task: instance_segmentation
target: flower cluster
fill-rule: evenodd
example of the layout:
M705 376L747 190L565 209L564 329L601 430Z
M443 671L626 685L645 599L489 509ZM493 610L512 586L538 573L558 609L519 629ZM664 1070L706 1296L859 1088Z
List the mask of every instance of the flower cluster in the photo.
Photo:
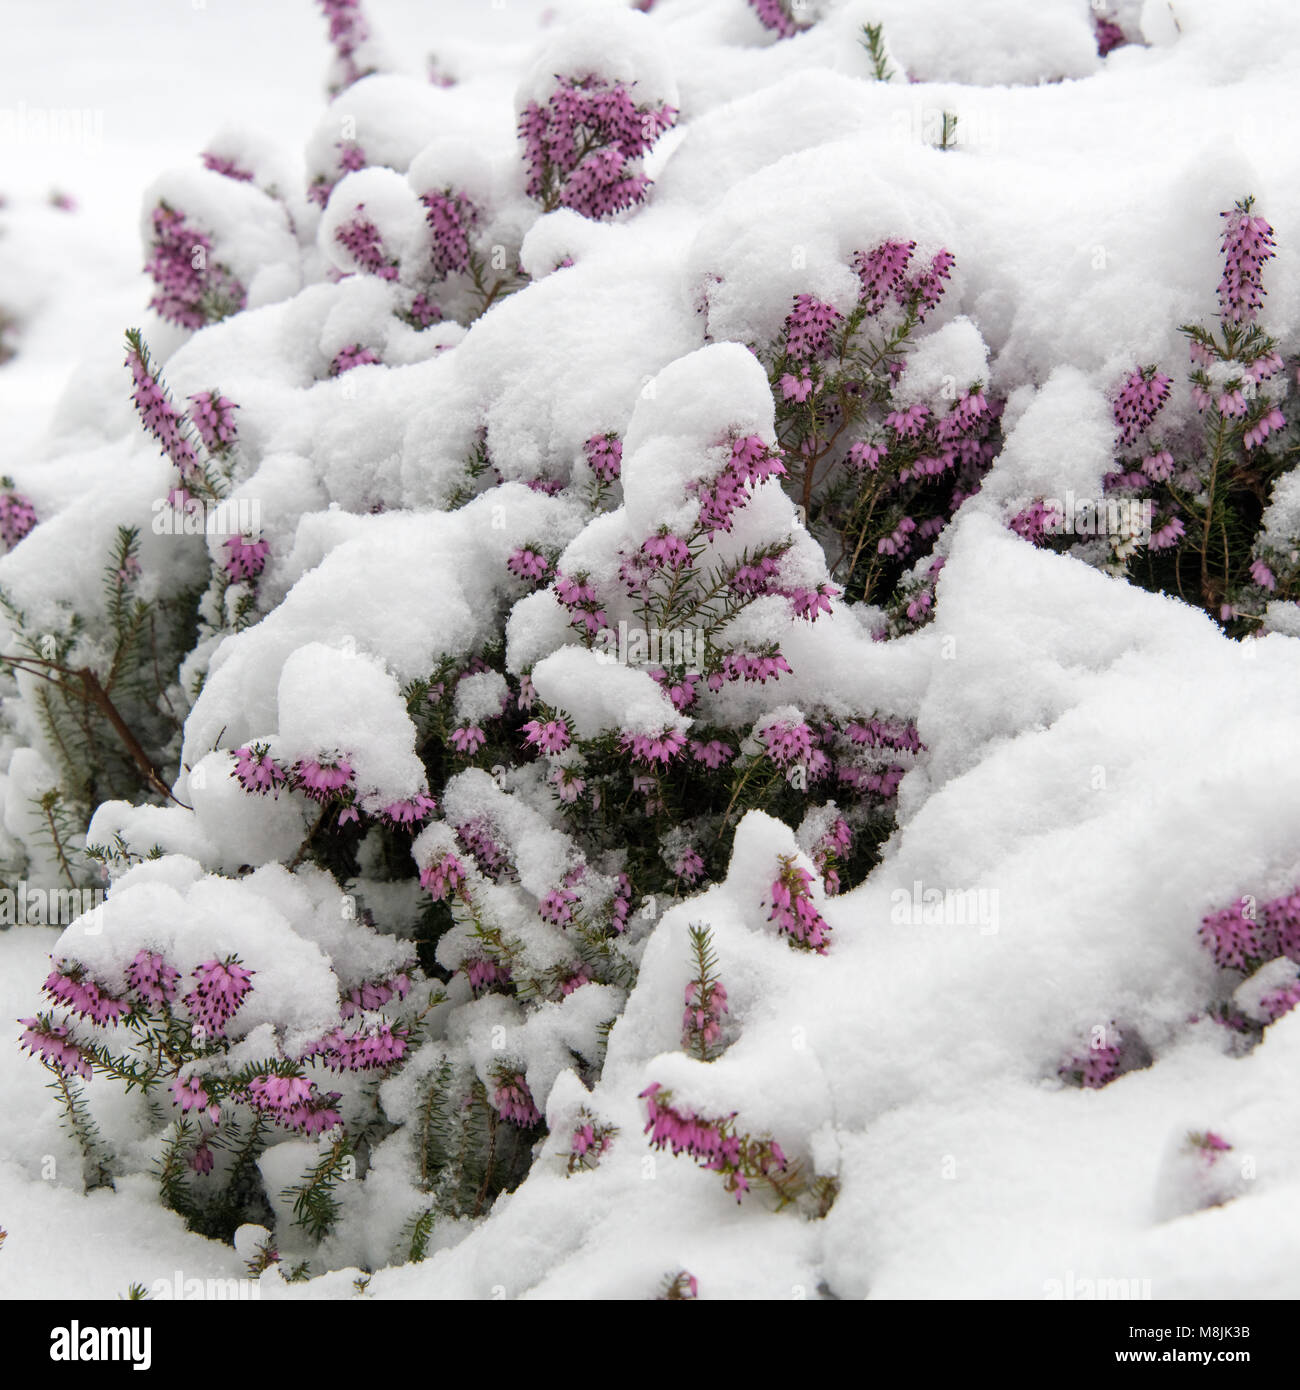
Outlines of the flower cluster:
M317 0L329 22L329 37L335 51L338 76L331 84L331 95L343 90L373 71L372 67L364 66L360 54L369 37L369 29L359 0Z
M782 1177L790 1167L780 1145L773 1139L755 1139L734 1129L735 1113L724 1118L701 1118L688 1111L680 1111L671 1104L671 1093L653 1082L639 1095L647 1104L646 1132L655 1149L669 1148L674 1157L684 1153L696 1159L701 1167L724 1174L726 1191L734 1193L739 1203L754 1181L765 1180L780 1192Z
M810 891L813 884L813 875L797 863L792 856L782 856L780 860L781 868L768 893L773 907L768 919L776 922L778 931L787 934L792 946L825 955L831 929L817 910Z
M519 127L528 171L525 191L548 211L564 206L592 219L607 217L643 202L651 182L639 170L639 160L677 119L674 107L638 104L625 84L591 76L559 78L545 105L531 100L520 115Z
M792 9L799 9L797 2L793 7L787 0L749 0L750 5L761 24L767 29L775 33L778 39L792 38L808 26L796 22Z
M361 271L389 281L396 281L399 273L398 261L386 253L379 228L364 215L364 204L358 204L351 219L341 224L335 232L335 240L346 250Z
M11 549L37 525L35 509L27 497L12 490L12 484L8 478L0 480L0 486L6 490L0 492L0 539L7 550Z
M1252 199L1247 199L1220 215L1226 221L1221 241L1225 263L1223 277L1218 288L1221 320L1235 325L1253 323L1263 304L1262 266L1276 255L1272 227L1263 217L1252 214Z
M609 1148L617 1132L617 1128L602 1123L584 1107L579 1112L576 1124L571 1134L569 1152L566 1158L567 1173L571 1176L579 1171L595 1169L603 1155Z
M186 413L198 432L204 446L210 453L219 454L229 449L237 439L237 426L235 418L236 404L214 389L193 394L189 398L190 405Z
M1199 936L1218 964L1225 969L1249 971L1282 955L1300 964L1300 886L1290 892L1257 905L1253 898L1245 897L1227 907L1208 914L1202 920Z
M151 214L153 236L145 269L158 287L158 292L150 301L150 306L164 318L185 328L196 329L221 319L243 308L246 302L246 290L228 269L213 260L213 245L208 234L191 226L183 214L161 202Z
M517 1071L504 1070L495 1076L496 1086L493 1096L493 1104L502 1119L523 1129L531 1128L541 1123L542 1117L535 1104L523 1075Z
M470 234L479 221L480 211L468 198L449 189L431 190L423 194L421 200L426 209L426 219L432 234L431 279L442 280L454 273L464 273L470 269L471 253Z
M1104 1029L1097 1029L1085 1054L1073 1054L1059 1066L1058 1074L1061 1078L1086 1089L1098 1089L1106 1085L1120 1073L1124 1061L1125 1039L1113 1023Z

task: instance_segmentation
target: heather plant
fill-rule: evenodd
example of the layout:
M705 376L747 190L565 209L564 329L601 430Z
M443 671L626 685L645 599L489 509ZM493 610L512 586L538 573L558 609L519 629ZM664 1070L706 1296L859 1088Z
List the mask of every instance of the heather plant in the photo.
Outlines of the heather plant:
M161 201L151 214L152 238L145 268L158 288L149 305L163 318L185 328L196 329L229 316L246 306L247 291L226 265L215 259L212 238L207 232L189 222L184 213Z
M1275 254L1272 229L1248 196L1222 215L1224 269L1218 288L1218 327L1189 324L1180 329L1189 340L1191 421L1166 423L1174 380L1154 363L1136 367L1119 383L1112 400L1117 434L1115 468L1105 478L1106 495L1097 512L1105 515L1106 558L1113 568L1148 588L1173 594L1208 611L1234 636L1250 635L1265 623L1268 603L1300 597L1300 567L1294 559L1289 514L1284 508L1276 528L1269 526L1270 506L1295 462L1294 424L1287 417L1290 378L1276 340L1258 321L1264 305L1263 269ZM1063 533L1062 518L1045 512L1041 500L1013 517L1012 527L1034 541L1067 548L1075 542Z
M946 249L919 263L914 243L891 239L853 257L861 292L846 313L808 293L796 295L779 339L763 352L777 405L777 434L787 462L786 485L826 551L830 572L851 600L889 604L907 575L906 624L916 627L930 615L915 568L963 500L976 492L998 449L1001 402L987 400L982 381L954 382L946 409L900 397L907 384L907 357L919 329L941 301L955 260Z
M1248 895L1203 917L1199 932L1200 940L1223 972L1220 990L1210 1009L1211 1016L1241 1037L1245 1047L1257 1042L1264 1028L1300 1003L1300 887L1262 902Z

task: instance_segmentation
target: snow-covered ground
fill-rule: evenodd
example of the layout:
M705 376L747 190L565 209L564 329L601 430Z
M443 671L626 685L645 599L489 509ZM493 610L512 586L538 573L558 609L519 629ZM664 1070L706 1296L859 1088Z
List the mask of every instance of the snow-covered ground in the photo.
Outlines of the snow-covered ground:
M1055 1298L1087 1281L1131 1281L1157 1298L1300 1296L1300 1008L1276 1020L1246 1055L1206 1012L1223 977L1197 935L1202 917L1244 895L1280 896L1300 879L1300 638L1232 642L1202 611L1014 535L1006 517L1034 496L1097 495L1114 459L1113 383L1149 361L1175 376L1169 417L1192 420L1179 325L1214 317L1221 212L1249 192L1277 232L1265 320L1289 363L1300 350L1300 158L1295 149L1300 12L1289 0L1119 0L1111 9L1135 41L1099 58L1088 0L847 0L813 7L821 22L774 44L741 0L663 0L633 21L619 5L374 1L366 9L401 70L323 108L324 22L311 4L62 1L28 9L0 60L5 106L89 112L81 140L0 139L0 306L19 318L18 355L0 367L0 465L42 518L0 575L39 630L94 593L118 524L142 526L142 569L162 586L195 577L147 518L171 471L135 420L122 363L122 329L140 323L176 399L216 385L240 405L241 495L258 498L270 551L254 623L194 657L205 678L176 747L178 805L102 807L97 833L167 857L128 869L92 925L0 931L0 1021L33 1015L55 948L118 978L141 940L186 964L236 949L261 972L268 1012L249 1024L321 1032L338 1006L328 960L353 984L401 966L387 935L335 947L338 888L314 871L282 874L305 830L300 801L243 796L224 751L269 736L286 761L346 737L358 778L395 801L425 792L400 687L480 648L513 602L505 660L587 739L607 730L653 731L659 691L641 672L604 676L570 643L559 601L503 579L512 548L545 543L608 578L621 540L680 523L689 451L720 424L771 431L766 379L734 343L770 341L799 292L846 308L857 293L852 252L894 236L957 256L950 287L906 378L929 401L948 375L1007 398L1002 455L946 534L933 623L885 643L847 605L782 641L794 670L782 698L912 718L925 751L901 782L895 832L865 883L817 902L834 941L826 955L791 951L769 920L771 866L810 847L761 811L741 822L725 878L654 916L631 990L592 982L526 1015L491 992L434 1016L486 1080L499 1031L516 1044L547 1129L526 1180L482 1216L435 1223L424 1260L400 1261L417 1194L404 1150L385 1139L368 1174L337 1189L342 1213L308 1282L261 1274L261 1298L349 1298L363 1269L368 1297L647 1298L687 1270L704 1298ZM196 1236L159 1204L147 1132L106 1077L93 1081L99 1125L130 1159L115 1186L81 1194L81 1163L34 1060L0 1045L0 1294L103 1298L158 1279L239 1277L250 1252ZM628 63L675 95L682 117L647 160L654 193L637 215L604 224L510 200L516 88L551 78L539 42L618 55L619 19L632 24ZM534 281L473 323L417 332L395 318L387 281L324 272L352 267L332 233L362 201L394 250L425 230L413 183L479 188ZM730 1195L717 1174L647 1147L643 1091L656 1082L700 1115L732 1115L839 1189L823 1218ZM250 309L192 335L145 312L140 210L163 196L224 230L223 253L250 288ZM350 175L303 250L249 184L227 194L194 157L216 134L301 186L354 106L374 167ZM681 1051L682 1001L696 922L709 924L731 1007L714 1061ZM40 730L20 714L5 735L5 854L35 882L50 862L29 822ZM567 489L553 497L522 484L569 477L587 437L609 429L625 440L622 506L591 520ZM541 899L566 865L559 821L517 811L518 890ZM1058 1068L1100 1028L1126 1039L1123 1074L1096 1090L1063 1085ZM325 1141L285 1138L261 1160L268 1193L293 1182ZM568 1172L582 1106L618 1133L594 1171ZM480 436L503 480L457 511L449 501ZM413 1114L428 1066L417 1057L382 1092L388 1114ZM486 770L437 796L506 817ZM859 34L879 22L902 81L874 81ZM578 1078L605 1007L620 1014L592 1090ZM775 699L723 692L718 722L770 719ZM331 357L364 341L386 364L331 378ZM415 913L400 884L362 898L400 923ZM780 530L794 513L777 488L752 524ZM975 906L974 915L925 911L934 888ZM956 148L934 149L944 110L959 115ZM423 83L430 51L459 85ZM1232 1145L1223 1155L1187 1146L1208 1132ZM79 201L75 212L47 205L55 186ZM809 539L805 583L825 573Z

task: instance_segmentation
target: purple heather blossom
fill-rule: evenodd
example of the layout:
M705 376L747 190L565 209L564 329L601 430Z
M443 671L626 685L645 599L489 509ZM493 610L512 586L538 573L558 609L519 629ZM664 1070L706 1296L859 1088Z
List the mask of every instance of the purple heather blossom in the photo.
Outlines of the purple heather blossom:
M285 772L270 754L265 745L255 744L235 749L232 755L236 759L235 775L245 792L263 794L269 791L277 795L280 788L285 785L288 779Z
M686 742L685 736L676 729L668 729L657 735L648 735L640 733L624 733L620 735L620 746L636 760L646 764L669 763L681 752Z
M359 343L355 343L342 348L332 360L329 369L329 376L334 377L360 366L379 364L381 360L375 352Z
M670 106L636 105L626 85L590 76L559 78L544 106L530 101L520 116L518 128L527 168L526 193L553 206L566 207L595 220L641 203L649 189L649 180L632 169L632 162L640 158L675 121L677 112Z
M795 295L793 309L786 319L783 328L786 355L792 358L814 360L829 357L834 345L833 338L844 319L834 307L810 294Z
M1106 1085L1118 1075L1123 1061L1124 1040L1116 1027L1112 1024L1106 1029L1104 1038L1094 1041L1083 1055L1075 1054L1062 1063L1057 1072L1062 1078L1072 1080L1085 1089L1098 1089Z
M848 462L855 467L875 471L882 460L886 457L888 450L886 445L873 443L860 439L851 445L848 455Z
M188 398L190 404L186 413L195 426L206 448L213 453L222 453L236 440L237 430L234 412L239 408L236 404L215 390L197 392Z
M1273 591L1276 587L1276 578L1269 566L1263 560L1255 559L1250 566L1250 575L1255 583L1266 590Z
M38 524L34 508L26 496L13 491L0 492L0 538L7 549L11 549Z
M1104 58L1117 47L1125 45L1128 41L1122 28L1113 19L1094 12L1094 30L1099 55Z
M572 906L577 900L577 895L564 886L552 890L541 899L538 906L538 914L546 921L558 926L566 926L572 919Z
M192 973L197 985L182 1001L197 1024L203 1027L209 1037L223 1037L226 1023L238 1009L251 987L252 972L247 970L234 959L223 962L214 958L199 965Z
M722 1031L721 1018L728 1012L727 991L721 982L715 981L703 987L699 980L693 980L685 986L685 1010L683 1018L683 1047L688 1051L698 1038L706 1047L717 1041Z
M187 1113L192 1109L206 1111L210 1120L216 1122L220 1115L220 1107L211 1098L200 1077L192 1075L183 1079L177 1078L172 1081L171 1088L174 1101L181 1109L183 1113Z
M388 281L396 281L400 272L397 260L386 254L381 234L377 226L364 215L364 204L357 204L352 218L338 227L335 233L335 241L343 247L362 271Z
M215 1159L206 1137L199 1141L189 1159L189 1163L192 1170L202 1175L210 1174L213 1170Z
M196 453L184 429L185 418L172 405L156 375L149 369L139 351L133 345L128 351L126 362L132 373L133 381L132 401L146 430L157 439L184 479L197 465Z
M795 617L814 622L820 613L832 613L831 600L839 596L840 591L832 585L824 583L815 588L805 587L787 591L786 596L789 600Z
M396 827L410 829L426 820L436 809L435 799L426 794L420 793L411 798L390 802L383 806L379 814L384 821Z
M781 673L792 674L792 669L779 651L763 654L733 652L726 655L723 663L725 678L765 683L769 679L777 679Z
M329 38L334 48L342 79L336 90L345 89L373 70L359 65L357 53L369 38L369 29L361 9L360 0L317 0L329 23Z
M766 747L767 755L779 766L783 767L795 762L800 762L807 758L812 750L812 733L806 724L778 720L771 723L761 730L760 736Z
M254 580L263 571L270 549L269 542L264 539L249 540L242 536L232 536L224 544L228 553L223 563L223 569L231 581L236 582Z
M1168 549L1177 544L1185 534L1185 526L1181 518L1173 517L1164 522L1161 526L1153 531L1148 542L1148 548L1152 550Z
M769 894L772 904L769 920L776 922L779 931L786 933L794 945L821 954L826 952L830 928L816 909L809 892L814 877L788 857L781 857L781 873L772 883Z
M346 1020L358 1012L376 1010L393 998L404 999L411 986L410 977L404 973L398 973L389 979L368 981L352 988L341 1002L339 1015Z
M1275 430L1285 428L1286 420L1281 410L1274 406L1261 416L1244 435L1243 441L1246 448L1257 448Z
M715 771L732 757L734 751L729 745L715 739L707 742L691 740L690 747L693 758L711 771Z
M125 974L128 988L136 993L145 1003L155 1007L171 1003L176 997L180 972L165 962L164 956L145 950L139 951L127 968Z
M423 194L421 200L426 209L426 220L432 232L431 271L433 280L443 280L453 273L464 273L470 269L471 253L469 235L478 222L480 214L478 208L466 197L448 188L443 190L432 190Z
M344 757L302 759L293 765L292 772L295 787L311 799L321 803L328 801L350 784L354 775L353 767Z
M455 854L447 852L438 863L427 866L421 870L419 877L421 885L427 890L435 901L440 901L456 891L465 881L464 866Z
M206 168L216 173L240 182L250 182L254 179L252 173L239 167L234 160L228 157L204 151L200 156Z
M542 1117L534 1102L523 1075L518 1073L499 1077L493 1099L493 1104L503 1119L522 1128L530 1128L540 1123Z
M549 721L531 720L523 725L526 746L535 746L544 754L558 754L563 752L570 746L571 738L567 722L563 719Z
M424 292L420 292L415 295L410 308L410 315L417 329L423 329L442 319L442 310L440 305L429 299Z
M550 567L549 562L542 553L527 547L520 547L513 551L507 561L507 569L518 578L530 581L538 580L545 576Z
M92 1077L91 1060L69 1036L67 1025L57 1025L45 1017L19 1019L25 1028L20 1037L20 1044L23 1049L61 1071L74 1073L88 1080Z
M404 1058L408 1044L406 1031L400 1028L395 1030L389 1022L383 1021L370 1028L352 1032L337 1028L328 1033L311 1050L311 1054L319 1057L329 1069L337 1072L369 1070L388 1066Z
M584 451L587 461L593 472L600 481L608 483L618 480L621 470L622 444L617 435L610 433L591 436L584 444Z
M764 27L774 32L779 39L791 38L800 32L804 26L797 24L790 12L790 7L786 0L749 0L749 4Z
M1148 429L1168 398L1172 379L1151 366L1135 369L1121 386L1113 405L1113 414L1116 425L1120 427L1120 447L1127 450L1132 447L1142 433Z
M52 999L100 1026L117 1023L128 1010L127 1002L102 991L95 981L85 976L79 966L67 971L61 968L52 971L44 981L43 989Z
M1272 226L1263 218L1251 215L1252 200L1248 199L1222 215L1226 223L1222 238L1222 249L1225 260L1224 274L1218 289L1221 319L1232 324L1253 323L1262 305L1265 292L1260 281L1263 264L1275 256Z
M449 741L462 756L471 756L486 743L486 735L481 727L472 724L458 727L451 732Z
M227 269L212 260L212 242L207 234L190 226L180 212L160 203L151 214L153 238L145 268L159 289L149 303L162 317L185 328L196 329L243 308L246 302L246 291Z
M814 391L814 383L812 378L806 370L798 377L790 373L783 374L780 380L783 400L793 400L797 403L803 404Z
M878 313L893 295L902 303L906 302L907 295L901 288L915 249L915 242L890 241L882 243L869 253L857 252L852 261L862 286L860 297L867 304L869 313Z
M476 996L498 984L503 985L509 982L511 975L509 967L487 957L476 957L463 962L461 967L467 977L473 992Z
M687 846L676 858L673 867L675 878L684 879L689 884L695 883L704 873L704 862L693 847Z
M909 438L919 438L930 416L929 408L920 402L912 404L902 411L894 410L886 415L884 423L900 437Z
M642 545L642 551L658 564L678 568L690 566L692 558L686 543L678 536L665 532L646 539Z

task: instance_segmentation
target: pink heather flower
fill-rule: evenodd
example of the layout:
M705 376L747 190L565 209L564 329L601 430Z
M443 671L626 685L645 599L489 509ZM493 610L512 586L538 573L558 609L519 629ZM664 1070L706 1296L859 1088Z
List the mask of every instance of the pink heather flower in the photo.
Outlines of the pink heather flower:
M440 305L429 299L423 290L415 295L409 313L417 329L423 329L442 319L442 310Z
M189 1160L190 1167L194 1171L202 1175L210 1174L214 1167L214 1156L205 1137L196 1146Z
M1232 210L1221 214L1226 223L1222 238L1222 249L1225 260L1224 274L1218 289L1221 319L1234 324L1253 323L1263 303L1265 292L1262 287L1261 274L1263 265L1275 256L1272 228L1264 218L1249 214L1253 199L1247 199Z
M182 1000L195 1022L203 1027L209 1037L223 1037L226 1023L238 1009L251 987L252 974L233 958L225 963L215 959L204 962L194 970L193 976L197 983L195 989Z
M1230 906L1203 917L1199 933L1201 940L1211 952L1217 964L1225 968L1244 970L1270 956L1267 927L1256 916L1250 915L1248 900L1242 899Z
M232 755L236 760L235 775L245 792L262 795L269 791L276 795L287 780L287 775L271 755L265 745L254 744L235 749Z
M563 604L571 609L597 601L597 593L593 585L587 582L557 572L554 588L557 596Z
M728 745L716 739L706 742L691 740L690 745L691 753L695 760L702 763L711 771L716 770L732 757L734 750Z
M674 864L674 874L676 878L684 879L689 883L695 883L704 873L704 864L698 853L693 848L688 846L678 856Z
M313 1091L312 1083L302 1075L284 1076L269 1074L253 1078L247 1089L248 1101L254 1108L264 1112L288 1112L308 1101Z
M854 257L854 267L862 284L861 299L867 304L869 314L878 313L892 296L905 305L908 296L903 289L904 278L915 249L915 242L886 241L869 253L857 252Z
M251 182L253 178L252 173L241 168L229 157L203 151L200 156L206 168L214 172L240 182Z
M811 621L815 621L820 612L831 613L831 600L839 595L840 591L830 584L824 583L815 588L800 588L786 592L795 617Z
M1231 389L1220 394L1217 399L1216 404L1221 414L1231 417L1245 416L1248 407L1243 393L1238 389Z
M1300 964L1300 887L1290 893L1265 903L1261 910L1265 925L1262 939L1268 956L1283 955Z
M339 1027L329 1032L313 1050L329 1069L337 1072L371 1070L389 1066L401 1060L407 1050L407 1034L402 1028L394 1030L389 1022L384 1021L368 1029L350 1033Z
M335 356L330 365L329 376L335 377L358 366L378 364L381 359L369 348L355 343L345 347Z
M911 292L916 297L918 322L923 322L928 314L938 303L945 291L945 283L950 277L952 267L955 263L955 257L945 249L936 253L928 269L913 279L910 286Z
M780 380L784 400L794 400L799 403L805 402L812 393L815 386L810 375L805 371L799 378L789 373L784 374Z
M74 1073L89 1081L92 1075L91 1060L69 1036L67 1025L56 1025L46 1017L19 1019L25 1028L20 1037L20 1047L61 1071Z
M577 801L586 788L586 781L580 774L569 768L557 766L552 771L549 779L561 801L566 804L571 804Z
M1135 369L1121 386L1113 405L1114 422L1120 427L1120 447L1126 450L1131 448L1142 433L1148 429L1168 398L1172 379L1151 366Z
M849 450L848 460L851 465L857 468L875 471L880 463L887 455L887 447L883 444L875 444L864 440L854 441Z
M71 1009L75 1014L89 1018L99 1026L117 1023L128 1010L126 1002L101 991L98 985L77 967L67 974L61 969L53 970L44 982L43 989L55 1001Z
M404 999L411 988L410 977L404 973L399 973L387 980L366 981L350 990L340 1005L340 1015L345 1019L352 1017L358 1012L376 1010L393 998Z
M624 84L587 76L560 78L544 106L530 101L520 116L518 128L527 168L526 192L549 208L568 207L589 218L603 218L643 201L650 182L634 165L677 119L674 107L637 105Z
M558 926L567 925L572 919L572 906L577 900L577 895L567 888L561 887L552 890L539 902L538 911L542 919Z
M467 852L473 856L480 870L495 881L507 865L507 855L495 838L494 831L485 818L479 817L464 823L456 828L457 839Z
M539 580L550 570L549 562L543 554L526 547L521 547L512 552L507 561L507 569L518 578L531 581Z
M1264 561L1257 559L1250 565L1250 574L1255 583L1266 590L1273 591L1276 587L1276 579L1272 571Z
M1202 412L1210 405L1212 398L1200 383L1193 383L1190 389L1190 396L1198 411Z
M334 1128L341 1123L341 1114L334 1104L341 1098L340 1093L330 1092L323 1094L314 1091L311 1099L276 1117L277 1122L308 1136L318 1135Z
M509 967L489 958L479 957L462 962L462 967L476 996L494 985L508 983L512 976Z
M610 433L590 437L584 444L584 452L588 463L596 477L602 482L609 483L618 479L621 472L622 444L617 435Z
M433 280L444 280L452 273L464 273L470 269L471 250L469 238L480 217L478 208L466 197L448 188L440 191L432 190L423 194L421 200L426 209L426 220L432 232L431 271Z
M522 725L525 736L525 745L535 745L543 754L558 754L563 752L570 746L571 738L567 723L563 718L551 721L532 720Z
M929 419L929 409L924 404L917 402L902 411L893 410L886 415L884 423L892 429L900 438L918 438Z
M173 406L156 375L148 366L132 339L125 363L131 371L133 379L132 401L144 427L160 444L184 478L198 465L195 450L185 431L184 418Z
M811 731L806 724L794 724L787 721L774 721L761 731L760 736L765 745L768 756L779 766L786 766L793 762L804 761L812 751L812 738Z
M842 317L834 307L809 294L801 294L794 297L794 307L784 322L785 352L790 358L815 360L828 357L833 349L833 336L843 322Z
M352 219L340 225L335 232L335 241L344 248L361 271L389 281L397 280L399 273L398 261L386 254L381 234L377 226L364 215L364 204L357 204Z
M1185 527L1182 519L1174 517L1165 522L1156 530L1152 534L1148 543L1148 549L1159 550L1169 548L1177 544L1185 534Z
M342 141L335 144L339 151L339 163L342 173L355 172L366 167L367 159L362 147L356 141Z
M1233 1146L1221 1136L1211 1130L1206 1132L1189 1134L1189 1142L1193 1148L1200 1150L1204 1159L1207 1164L1213 1164L1217 1159L1220 1153L1231 1151Z
M1247 366L1246 371L1247 376L1257 384L1269 379L1283 369L1283 360L1279 354L1272 350L1258 357Z
M774 32L779 40L795 36L803 26L798 25L791 14L787 0L749 0L749 4L764 27Z
M685 988L685 1010L683 1018L683 1047L688 1050L699 1040L706 1046L713 1044L721 1035L721 1018L728 1012L727 991L721 982L715 981L701 990L700 981L689 982Z
M190 404L186 413L197 429L205 447L212 453L221 453L236 440L237 428L234 413L239 407L215 390L198 392L188 397Z
M724 670L727 678L764 683L769 679L778 678L781 673L792 674L792 670L779 651L764 655L750 653L729 653L724 659Z
M1259 418L1244 436L1245 448L1257 448L1274 430L1284 428L1287 421L1279 408L1273 407Z
M21 494L11 491L0 493L0 537L7 550L11 549L38 524L35 511L29 499Z
M1290 1012L1300 1001L1300 979L1288 985L1262 995L1259 1001L1259 1008L1266 1020L1270 1023Z
M626 733L620 734L620 746L636 760L648 764L662 763L667 764L681 752L686 742L685 735L673 728L656 735Z
M125 974L128 988L133 991L146 1003L155 1007L171 1003L176 997L180 972L168 964L161 955L142 949L127 967Z
M788 934L793 945L822 954L826 952L830 928L818 912L809 893L814 878L807 870L797 865L792 857L782 856L780 876L771 884L770 895L773 907L768 919L776 922L779 931Z
M747 596L763 595L771 592L780 568L778 558L766 555L759 558L757 562L742 564L730 576L730 586L736 593Z
M916 529L916 523L912 518L904 516L890 536L881 538L878 544L878 553L902 556L908 554L911 549L911 543L908 538Z
M1189 341L1189 357L1192 364L1209 367L1215 362L1216 358L1208 345L1194 338Z
M303 759L294 764L292 771L295 786L311 799L324 804L351 783L354 773L350 764L345 758L333 758Z
M534 1103L524 1078L520 1073L499 1078L493 1099L494 1105L503 1119L522 1128L530 1128L540 1123L542 1117Z
M269 552L269 542L263 539L250 541L241 536L233 536L224 543L228 554L222 566L230 579L235 582L253 580L263 571Z
M1142 470L1146 477L1156 481L1166 481L1173 475L1174 461L1172 454L1167 450L1161 450L1144 458L1142 462Z
M1088 1089L1098 1089L1106 1085L1118 1075L1122 1062L1123 1040L1117 1029L1112 1024L1105 1033L1112 1041L1090 1046L1084 1055L1075 1054L1061 1064L1057 1071L1060 1076Z
M188 225L182 214L161 203L151 213L153 237L145 268L159 289L148 305L164 318L185 328L196 329L209 322L215 322L243 308L246 302L245 287L224 267L213 261L211 239L207 234Z
M642 551L660 564L678 568L690 565L692 558L685 542L678 537L667 532L649 538L643 542Z
M212 1101L200 1078L193 1075L184 1079L177 1078L172 1081L171 1088L174 1101L181 1109L183 1113L188 1113L191 1109L206 1110L212 1120L216 1120L220 1113L219 1106Z
M472 756L486 741L486 736L482 728L476 725L466 725L454 729L450 736L450 741L457 751L464 756Z
M1104 58L1117 47L1125 45L1128 41L1122 28L1110 18L1094 13L1094 28L1099 56Z
M566 997L591 981L583 969L579 967L572 973L562 980L560 987L562 996Z
M426 820L436 809L436 801L426 794L418 794L412 798L390 802L380 810L380 817L389 824L401 828L412 828Z
M465 881L464 867L455 854L448 852L437 864L427 866L421 870L419 877L421 885L429 892L434 901L440 901L461 887Z
M329 38L334 48L340 81L332 87L331 95L348 87L375 69L359 65L358 54L370 36L367 23L361 11L360 0L317 0L329 23Z

